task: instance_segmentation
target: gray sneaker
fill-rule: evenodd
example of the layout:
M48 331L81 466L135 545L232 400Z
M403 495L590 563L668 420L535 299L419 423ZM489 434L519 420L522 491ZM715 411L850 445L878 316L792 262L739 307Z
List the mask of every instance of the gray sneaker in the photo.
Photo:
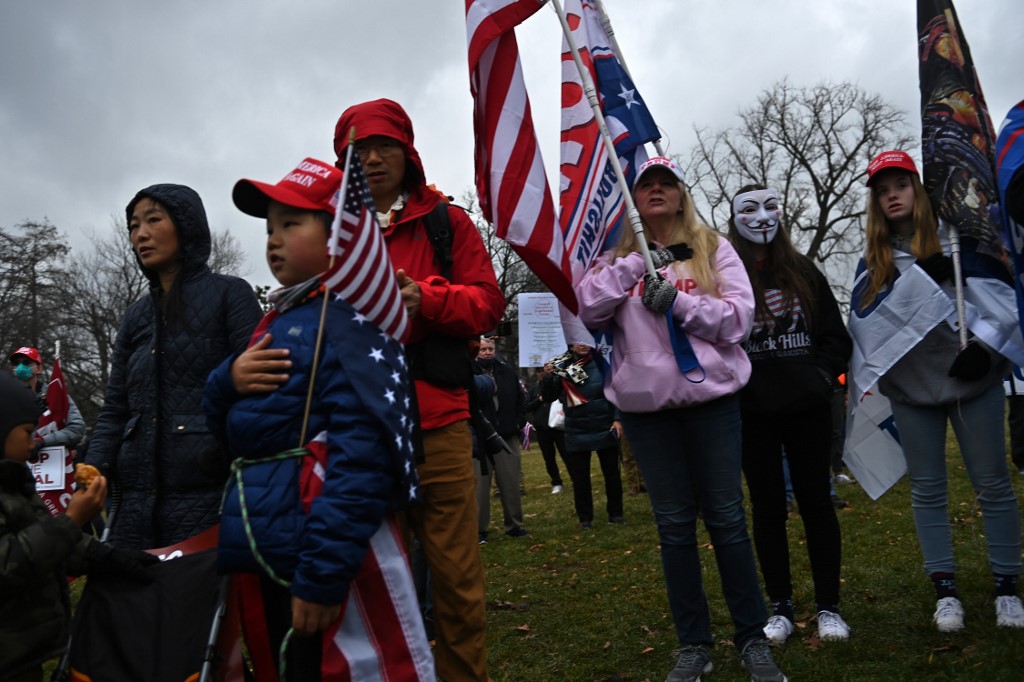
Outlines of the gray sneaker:
M751 676L751 682L787 682L787 678L774 663L769 644L765 639L753 639L746 643L741 652L741 662L743 667Z
M666 678L666 682L700 682L702 674L711 672L713 668L709 649L704 646L686 645L679 653L675 667Z

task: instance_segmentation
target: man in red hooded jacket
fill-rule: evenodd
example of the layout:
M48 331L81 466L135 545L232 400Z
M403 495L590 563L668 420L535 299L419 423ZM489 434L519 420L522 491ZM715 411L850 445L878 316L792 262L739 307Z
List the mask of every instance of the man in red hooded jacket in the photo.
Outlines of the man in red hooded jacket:
M448 363L441 355L460 347L466 353L465 341L494 328L504 313L505 301L478 231L462 209L446 206L452 234L450 278L446 279L426 231L425 218L445 197L427 185L409 117L397 102L382 99L351 106L342 114L336 126L334 145L341 166L352 128L356 129L354 147L362 162L412 328L408 350L411 374L415 381L424 446L424 460L418 467L423 503L409 513L409 525L422 546L431 572L437 645L435 651L437 674L448 682L489 680L486 672L484 575L477 542L477 512L467 392L455 377L437 376Z

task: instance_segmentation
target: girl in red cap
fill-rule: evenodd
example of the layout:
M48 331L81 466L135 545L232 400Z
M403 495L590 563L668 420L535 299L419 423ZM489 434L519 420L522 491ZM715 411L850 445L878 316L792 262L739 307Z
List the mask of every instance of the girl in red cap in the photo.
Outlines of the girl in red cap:
M1005 452L1002 378L1010 370L1010 361L994 348L1014 354L1016 318L1003 320L998 304L975 297L987 288L1005 286L1009 275L1005 268L974 269L981 259L965 250L967 325L972 339L962 349L954 323L954 265L948 254L947 228L938 222L912 159L903 151L884 151L868 166L869 199L867 209L866 249L854 282L850 327L855 347L851 369L853 406L877 382L877 389L889 399L910 479L913 511L926 572L934 583L937 599L934 621L939 632L952 632L964 629L964 609L958 596L949 516L945 443L947 422L951 422L982 514L992 573L998 626L1024 628L1024 608L1017 593L1021 562L1021 528L1019 508L1010 481Z

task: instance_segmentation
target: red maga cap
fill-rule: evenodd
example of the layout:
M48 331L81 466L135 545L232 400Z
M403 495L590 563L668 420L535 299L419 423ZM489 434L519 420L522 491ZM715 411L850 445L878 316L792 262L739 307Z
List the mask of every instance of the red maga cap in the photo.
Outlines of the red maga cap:
M870 186L876 174L883 170L891 168L896 168L904 170L917 175L918 171L914 162L910 155L905 152L897 150L891 150L880 153L868 164L868 178L866 184Z
M13 360L16 356L21 355L26 357L32 361L41 365L42 363L42 358L40 353L36 348L30 347L20 347L9 355L9 360Z
M275 185L247 179L238 180L233 190L232 197L237 208L248 215L260 218L266 218L269 201L273 200L290 207L311 211L326 211L334 215L337 208L337 193L340 186L343 173L331 164L312 158L307 158Z

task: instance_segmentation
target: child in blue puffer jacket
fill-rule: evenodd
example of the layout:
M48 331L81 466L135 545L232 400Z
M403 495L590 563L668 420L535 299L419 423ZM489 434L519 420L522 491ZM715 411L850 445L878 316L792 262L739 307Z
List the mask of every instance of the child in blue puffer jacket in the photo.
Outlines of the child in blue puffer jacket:
M225 443L234 461L223 504L218 559L220 571L235 574L242 593L243 630L260 679L267 667L286 668L285 680L321 680L321 671L333 670L330 679L364 679L369 675L400 680L434 680L433 662L421 621L405 550L393 515L416 498L411 397L402 347L320 282L329 264L326 246L335 210L342 173L327 163L308 158L276 185L241 179L232 191L236 206L246 214L266 219L268 264L282 287L269 295L273 308L258 326L248 350L223 362L209 377L203 399L212 431ZM276 654L287 639L284 662Z

